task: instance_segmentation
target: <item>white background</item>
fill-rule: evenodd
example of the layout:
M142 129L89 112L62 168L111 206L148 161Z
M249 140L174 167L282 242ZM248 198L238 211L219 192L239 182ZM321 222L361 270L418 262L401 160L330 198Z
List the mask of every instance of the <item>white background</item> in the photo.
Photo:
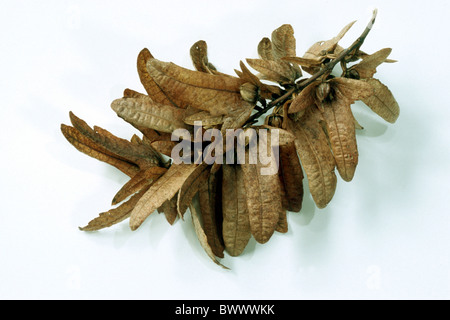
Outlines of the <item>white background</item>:
M446 1L356 1L5 1L0 2L1 179L0 236L0 298L49 299L445 299L450 298L449 121L449 47L448 38L450 4ZM289 233L276 235L263 246L252 241L242 256L235 258L226 255L222 262L232 270L223 270L210 261L197 241L190 219L170 226L162 215L153 214L136 232L129 231L127 220L102 232L82 233L78 228L109 208L112 197L128 178L114 169L77 151L60 134L60 123L69 123L69 109L92 125L99 125L126 139L137 132L110 109L110 102L122 95L123 89L130 88L143 92L135 67L138 51L147 46L155 57L190 68L189 48L197 40L207 40L210 60L221 71L233 74L241 59L257 57L256 48L259 41L285 22L293 25L297 42L297 52L300 56L314 41L330 39L348 22L358 20L340 44L347 47L363 30L375 6L379 9L378 19L362 50L371 53L385 47L393 47L392 57L400 62L379 67L376 77L390 87L401 107L400 119L393 125L387 124L360 103L354 106L355 113L365 130L357 135L361 160L354 179L350 184L339 180L335 197L325 210L315 209L308 192L302 213L288 215Z

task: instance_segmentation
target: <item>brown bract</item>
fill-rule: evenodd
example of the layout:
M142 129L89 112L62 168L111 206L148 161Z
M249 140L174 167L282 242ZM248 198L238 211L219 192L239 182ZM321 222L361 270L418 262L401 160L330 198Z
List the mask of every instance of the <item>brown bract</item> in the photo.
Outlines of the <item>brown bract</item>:
M316 42L299 58L293 26L285 24L274 30L269 37L264 37L257 45L258 57L243 59L236 70L237 77L220 72L209 60L207 43L203 40L196 41L188 50L195 70L157 59L145 47L137 56L137 72L145 94L128 88L110 105L118 116L133 126L137 131L127 141L98 126L91 126L70 112L71 125L61 125L62 134L79 151L115 167L130 178L113 197L112 203L115 207L100 214L80 230L94 231L110 227L128 218L131 230L136 230L155 211L163 213L169 224L189 221L185 217L190 214L193 227L201 245L213 262L225 268L219 260L227 255L236 256L243 254L252 238L260 244L268 242L275 232L285 233L289 230L288 212L302 212L304 173L307 180L312 198L318 208L325 208L334 197L337 184L336 168L343 181L351 181L355 175L359 157L355 129L363 129L354 116L350 106L356 101L362 101L386 121L394 123L399 115L399 107L391 91L379 80L373 77L381 63L396 61L388 58L392 50L388 47L369 55L360 50L375 21L376 10L369 23L358 38L346 49L338 44L353 24L349 24L330 40ZM223 144L230 130L234 133L243 132L230 143ZM340 75L333 69L339 64L342 70ZM180 137L187 149L179 149ZM303 76L302 70L310 73L310 77ZM258 73L253 73L244 62ZM216 159L213 164L205 159Z

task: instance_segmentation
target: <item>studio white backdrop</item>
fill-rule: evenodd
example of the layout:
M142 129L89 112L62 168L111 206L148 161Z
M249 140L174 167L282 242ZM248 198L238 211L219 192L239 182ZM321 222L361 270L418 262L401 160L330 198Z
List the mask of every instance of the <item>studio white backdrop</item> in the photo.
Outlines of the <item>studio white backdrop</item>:
M0 299L19 299L449 299L450 295L449 118L449 82L448 1L313 1L0 1L0 89L1 95L0 138L1 162L0 253ZM365 129L357 135L360 159L354 180L348 184L340 179L334 199L326 209L316 209L308 192L301 212L288 214L289 230L287 234L275 234L267 244L259 245L252 240L242 256L234 258L227 255L221 262L232 270L224 270L210 261L198 242L189 218L170 226L162 215L154 214L136 231L130 231L126 221L108 229L91 233L80 232L78 228L109 208L112 197L127 180L126 176L109 166L80 153L65 140L60 131L60 123L68 123L70 110L90 124L100 126L123 138L129 138L137 131L114 114L109 105L127 88L143 92L136 70L136 56L146 46L156 58L190 68L189 47L200 38L208 43L210 59L220 71L232 74L241 59L257 57L257 42L282 24L289 23L294 27L299 55L316 41L329 39L350 21L359 20L340 43L347 47L362 32L374 7L379 9L378 18L362 49L370 53L385 47L393 48L391 57L400 62L379 67L377 77L391 89L400 105L401 115L394 125L387 124L361 104L354 104L355 114Z

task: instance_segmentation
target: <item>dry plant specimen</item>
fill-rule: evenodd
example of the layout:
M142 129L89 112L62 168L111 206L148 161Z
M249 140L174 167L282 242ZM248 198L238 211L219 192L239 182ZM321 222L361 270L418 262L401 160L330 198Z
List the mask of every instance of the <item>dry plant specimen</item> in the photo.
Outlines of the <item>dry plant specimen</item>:
M131 230L135 230L155 211L163 214L171 225L179 218L183 220L188 209L199 241L212 260L219 265L225 251L232 256L240 256L252 236L259 243L266 243L275 232L287 233L287 212L300 212L302 207L304 176L308 182L311 195L318 208L324 208L333 199L339 174L344 181L352 181L358 162L358 153L355 131L363 128L355 121L350 105L359 99L387 122L394 123L399 115L399 107L390 90L374 76L379 64L396 62L387 58L392 50L387 47L369 55L360 49L375 21L375 12L360 37L347 48L340 47L339 42L354 23L347 24L334 38L313 44L301 57L297 55L293 26L286 24L273 31L270 38L262 38L257 47L259 58L246 59L247 66L242 60L235 76L222 73L208 60L206 41L198 41L189 50L195 70L191 70L154 58L148 49L143 49L137 57L137 69L145 94L126 88L123 97L113 101L111 106L118 116L136 128L142 134L133 136L128 140L117 137L105 129L96 126L92 127L70 112L72 126L62 125L61 130L68 141L81 152L115 167L131 178L112 199L113 208L102 213L80 230L91 231L109 227L128 218ZM340 64L339 76L333 73Z

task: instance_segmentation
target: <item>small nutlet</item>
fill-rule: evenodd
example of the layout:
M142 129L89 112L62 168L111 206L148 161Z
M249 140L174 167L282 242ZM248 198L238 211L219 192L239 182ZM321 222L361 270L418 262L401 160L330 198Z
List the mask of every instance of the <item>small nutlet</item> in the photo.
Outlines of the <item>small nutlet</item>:
M258 95L258 87L251 83L246 82L240 86L240 93L243 99L248 102L253 103L257 101Z
M316 95L317 99L321 102L329 95L330 91L330 85L328 82L324 82L317 86L316 91Z
M271 115L271 116L267 118L269 119L267 124L274 127L280 128L282 127L283 119L281 116L277 115Z

